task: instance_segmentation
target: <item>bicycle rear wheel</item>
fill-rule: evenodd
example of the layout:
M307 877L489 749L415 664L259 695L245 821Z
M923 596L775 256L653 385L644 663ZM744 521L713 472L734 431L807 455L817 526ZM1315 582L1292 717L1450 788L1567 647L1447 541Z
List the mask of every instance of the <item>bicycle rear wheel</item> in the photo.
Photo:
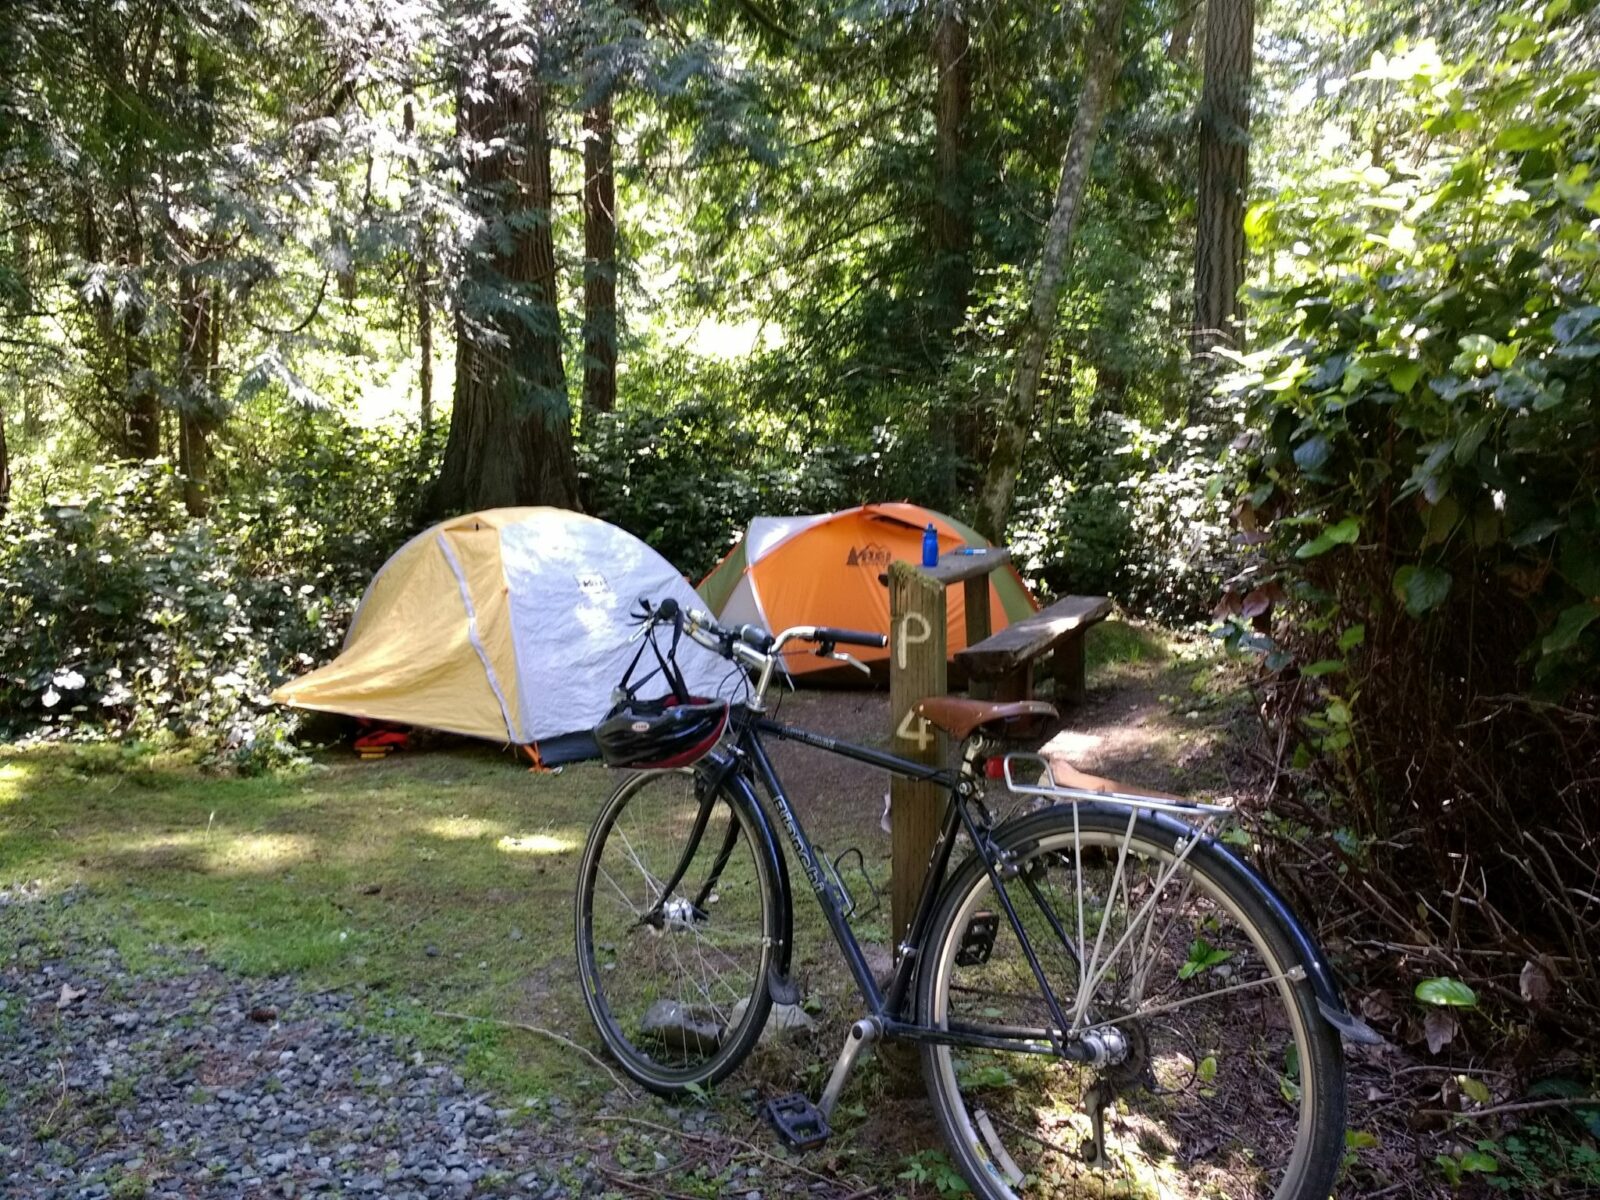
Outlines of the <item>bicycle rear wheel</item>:
M779 919L776 885L754 826L742 805L719 790L700 836L693 838L705 783L691 771L659 771L629 775L606 802L590 834L580 863L576 902L576 943L585 1004L605 1045L631 1077L657 1094L677 1095L692 1085L710 1086L735 1069L757 1040L772 1005L766 982ZM667 893L666 886L688 855L680 882Z
M1075 1039L1098 1038L1111 1059L1099 1067L1017 1052L925 1045L923 1068L942 1132L969 1184L983 1197L1117 1197L1183 1200L1325 1200L1344 1149L1345 1075L1337 1034L1322 1019L1309 984L1293 977L1297 956L1277 918L1223 866L1214 848L1128 810L1085 805L1050 809L1004 826L995 838L1019 873L1005 886ZM974 857L950 880L927 938L919 984L919 1015L926 1024L969 1031L1053 1027L1041 989L980 862Z

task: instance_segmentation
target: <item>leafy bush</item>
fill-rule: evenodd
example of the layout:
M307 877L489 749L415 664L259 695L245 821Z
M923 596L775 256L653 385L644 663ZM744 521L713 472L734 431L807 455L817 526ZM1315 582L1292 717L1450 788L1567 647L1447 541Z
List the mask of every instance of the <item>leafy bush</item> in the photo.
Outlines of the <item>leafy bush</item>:
M1563 38L1522 16L1507 15L1489 58L1450 66L1427 42L1376 58L1367 77L1425 138L1391 162L1329 168L1250 214L1281 282L1255 301L1262 329L1277 341L1245 359L1238 383L1256 436L1244 447L1238 517L1263 558L1237 581L1227 610L1243 619L1280 605L1270 668L1278 673L1274 713L1301 739L1296 765L1317 768L1343 798L1348 841L1335 857L1397 896L1374 917L1395 924L1397 940L1436 946L1434 964L1455 967L1454 945L1481 936L1534 964L1600 935L1600 904L1591 898L1600 706L1594 682L1600 657L1600 263L1596 72L1562 67ZM1600 984L1568 975L1569 994L1600 1008Z
M278 683L331 657L371 572L404 536L411 456L398 439L341 428L333 438L324 421L309 423L273 469L239 466L255 486L235 488L206 524L193 522L182 508L181 488L168 467L94 468L79 493L9 514L0 530L0 738L92 740L107 736L191 740L217 760L254 767L292 756L293 715L270 704L268 694Z
M1237 567L1225 501L1221 499L1214 431L1207 426L1148 426L1131 418L1105 415L1092 425L1066 425L1045 440L1054 463L1024 480L1011 539L1027 571L1053 593L1110 594L1132 611L1179 623L1199 621L1210 611L1225 580Z
M586 416L579 452L584 504L591 513L631 531L696 580L720 560L754 515L826 511L868 502L907 499L944 509L949 501L948 489L937 484L951 476L949 447L940 443L950 425L927 417L927 405L912 408L896 420L873 421L869 415L788 417L722 398L714 390L705 398Z

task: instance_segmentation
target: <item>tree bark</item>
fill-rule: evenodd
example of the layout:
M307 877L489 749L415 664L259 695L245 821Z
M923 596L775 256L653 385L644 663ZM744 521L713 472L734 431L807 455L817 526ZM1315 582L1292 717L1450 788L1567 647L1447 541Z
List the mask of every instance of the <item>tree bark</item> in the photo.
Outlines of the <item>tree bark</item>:
M552 196L549 143L541 85L522 76L517 45L490 46L485 67L458 95L458 125L467 158L463 165L467 203L477 207L486 229L471 250L456 317L457 342L455 398L441 472L427 504L436 515L500 506L546 504L577 508L577 482L571 435L571 414L562 361L551 216Z
M159 396L151 370L151 353L144 329L145 319L142 309L131 308L123 317L122 328L128 402L127 427L127 448L132 457L146 461L159 457L161 449L161 410Z
M1062 164L1062 172L1034 281L1029 310L1020 333L1013 376L996 428L993 447L979 499L978 530L997 543L1002 541L1011 514L1017 475L1035 415L1038 391L1093 154L1113 84L1121 65L1120 47L1122 23L1127 0L1099 0L1087 49L1087 67Z
M210 438L218 423L214 368L219 343L213 286L201 270L215 251L211 237L180 236L179 244L187 259L178 268L178 338L176 372L178 399L178 465L183 484L185 508L191 516L204 517L210 509L211 446ZM214 104L219 72L215 62L202 59L197 72L192 95L182 95L182 102L188 104L198 134L197 143L205 152L211 150L214 132ZM175 86L186 94L191 55L181 41L175 56Z
M616 278L616 211L613 145L613 104L609 93L596 101L584 114L584 152L585 180L583 193L585 249L584 286L584 369L583 400L585 412L610 412L615 408L617 349Z
M1244 215L1248 183L1249 133L1249 93L1253 54L1254 0L1210 0L1206 22L1204 80L1198 120L1199 174L1196 211L1193 354L1208 363L1216 346L1240 346L1244 307L1239 297L1245 266Z
M11 487L11 476L5 424L6 416L3 408L0 408L0 518L4 517L8 510Z
M420 228L412 271L413 298L416 309L418 353L419 422L421 442L425 452L431 443L433 430L433 329L431 264L425 231ZM413 95L409 85L403 111L403 124L408 143L414 138L416 125ZM421 198L421 165L413 158L411 167L413 200ZM414 154L417 149L413 144L410 148Z
M1178 0L1182 8L1172 26L1166 53L1168 60L1175 63L1187 62L1192 39L1194 27L1202 0Z
M931 226L934 274L930 299L932 341L937 350L945 349L964 318L970 297L972 226L970 185L967 170L968 138L971 114L970 34L957 0L946 0L932 42L937 74L935 110L936 162Z

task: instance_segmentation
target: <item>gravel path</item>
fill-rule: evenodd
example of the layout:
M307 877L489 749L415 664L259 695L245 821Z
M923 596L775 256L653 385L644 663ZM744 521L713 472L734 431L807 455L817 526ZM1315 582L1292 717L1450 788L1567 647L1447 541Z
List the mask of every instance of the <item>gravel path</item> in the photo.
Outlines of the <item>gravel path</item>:
M0 964L0 1194L39 1200L58 1198L379 1196L400 1198L570 1196L598 1190L562 1135L566 1114L559 1102L535 1115L490 1107L487 1098L471 1094L451 1065L429 1061L402 1040L361 1029L354 1021L350 996L309 993L287 980L233 978L191 955L165 955L158 973L131 974L114 950L62 943L60 906L73 904L73 894L46 898L0 889L0 926L21 951Z

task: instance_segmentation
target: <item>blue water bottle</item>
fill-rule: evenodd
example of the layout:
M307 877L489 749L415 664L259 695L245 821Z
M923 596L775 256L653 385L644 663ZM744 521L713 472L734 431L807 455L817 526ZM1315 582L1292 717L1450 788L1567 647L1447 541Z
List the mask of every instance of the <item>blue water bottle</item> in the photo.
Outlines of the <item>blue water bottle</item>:
M933 567L937 565L939 556L938 535L934 525L930 522L923 533L922 548L922 566L927 567Z

